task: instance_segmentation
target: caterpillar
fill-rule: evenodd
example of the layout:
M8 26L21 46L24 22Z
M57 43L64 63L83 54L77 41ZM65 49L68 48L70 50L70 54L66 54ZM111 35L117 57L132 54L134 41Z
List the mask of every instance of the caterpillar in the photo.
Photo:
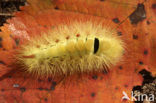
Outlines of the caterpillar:
M60 25L47 33L41 35L36 37L30 38L27 43L23 44L18 51L17 60L24 68L28 73L33 74L39 76L55 76L62 75L66 76L74 74L88 73L93 72L99 72L104 70L108 71L111 66L117 64L115 63L119 61L123 54L124 48L123 42L117 35L117 34L116 30L112 29L113 28L106 27L101 24L96 23L89 21L84 22L77 21L73 22L68 25Z

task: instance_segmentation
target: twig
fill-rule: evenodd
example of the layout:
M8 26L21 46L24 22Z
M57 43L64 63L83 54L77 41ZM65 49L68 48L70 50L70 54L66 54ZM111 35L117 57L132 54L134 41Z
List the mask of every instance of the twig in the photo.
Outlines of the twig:
M0 16L14 16L12 14L8 13L0 13Z

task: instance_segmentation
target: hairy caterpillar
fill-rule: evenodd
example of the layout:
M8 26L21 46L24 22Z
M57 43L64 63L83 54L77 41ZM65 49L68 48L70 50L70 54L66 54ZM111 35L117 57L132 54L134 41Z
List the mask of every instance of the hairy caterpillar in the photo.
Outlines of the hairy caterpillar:
M116 31L111 29L112 28L105 27L101 24L94 23L90 21L84 22L76 21L67 25L61 25L45 34L40 36L38 36L35 38L31 38L27 43L22 45L20 50L18 52L17 58L19 63L25 68L25 70L32 74L34 74L38 76L46 76L53 75L51 76L61 75L65 75L65 76L74 74L75 73L89 73L94 71L98 72L100 71L107 70L110 66L115 64L120 59L122 55L124 50L123 45L123 43L117 35Z

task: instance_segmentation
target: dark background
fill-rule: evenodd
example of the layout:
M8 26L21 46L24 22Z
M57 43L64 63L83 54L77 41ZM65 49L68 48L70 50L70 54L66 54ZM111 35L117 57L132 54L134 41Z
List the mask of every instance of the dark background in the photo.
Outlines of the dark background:
M5 22L7 18L9 18L13 17L13 12L18 11L20 11L20 6L24 6L26 2L26 0L0 0L0 26L2 26Z

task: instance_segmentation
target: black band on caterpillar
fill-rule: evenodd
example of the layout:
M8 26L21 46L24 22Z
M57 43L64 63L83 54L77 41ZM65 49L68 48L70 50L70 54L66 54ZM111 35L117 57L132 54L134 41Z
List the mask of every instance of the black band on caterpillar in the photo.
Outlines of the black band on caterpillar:
M99 47L100 43L99 45L99 40L100 39L96 38L94 40L94 54L98 51Z

